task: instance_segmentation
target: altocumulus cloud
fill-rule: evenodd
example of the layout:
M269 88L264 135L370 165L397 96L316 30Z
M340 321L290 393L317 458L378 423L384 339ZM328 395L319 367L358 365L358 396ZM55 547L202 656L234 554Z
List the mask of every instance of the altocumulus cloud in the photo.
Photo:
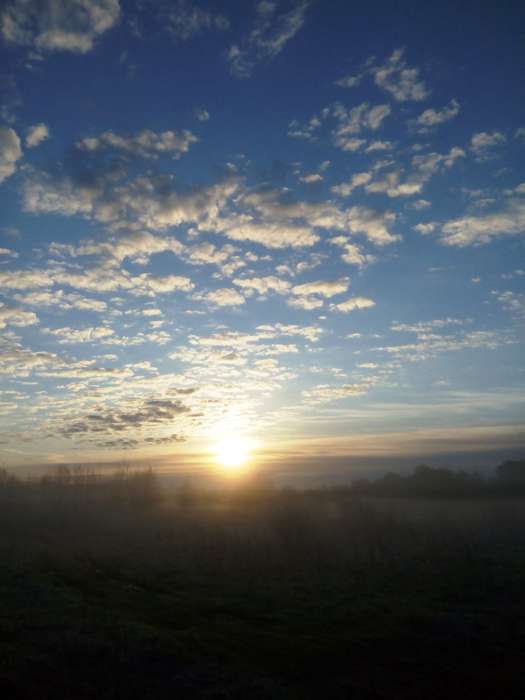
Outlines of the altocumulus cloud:
M85 53L93 49L95 40L115 25L120 17L120 6L118 0L41 0L37 3L33 0L12 0L6 2L0 13L0 30L5 41L43 51L69 51L79 53Z
M0 126L0 183L12 175L16 170L17 161L22 157L22 152L20 140L14 129L7 127Z

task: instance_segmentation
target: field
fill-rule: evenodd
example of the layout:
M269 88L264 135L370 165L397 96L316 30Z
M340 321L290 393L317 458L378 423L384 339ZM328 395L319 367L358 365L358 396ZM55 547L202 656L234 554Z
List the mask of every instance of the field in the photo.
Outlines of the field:
M346 489L306 491L279 490L255 484L222 491L201 491L188 487L169 493L160 492L152 474L122 474L107 480L59 478L26 485L5 479L0 492L1 615L0 620L0 693L11 700L47 699L246 698L523 698L525 690L525 501L507 498L441 499L362 497Z

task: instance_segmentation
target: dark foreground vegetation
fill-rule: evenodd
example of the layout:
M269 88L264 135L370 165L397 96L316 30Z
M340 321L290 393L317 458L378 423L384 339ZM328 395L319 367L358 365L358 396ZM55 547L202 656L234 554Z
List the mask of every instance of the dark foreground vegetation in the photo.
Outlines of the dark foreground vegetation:
M163 494L153 474L124 472L104 479L85 471L63 471L42 481L21 483L4 472L0 477L0 696L10 700L214 698L416 699L525 697L525 505L519 485L501 487L501 475L490 486L477 481L469 493L465 488L436 493L437 475L418 469L403 492L398 481L356 484L355 488L296 492L250 483L220 492L185 487Z

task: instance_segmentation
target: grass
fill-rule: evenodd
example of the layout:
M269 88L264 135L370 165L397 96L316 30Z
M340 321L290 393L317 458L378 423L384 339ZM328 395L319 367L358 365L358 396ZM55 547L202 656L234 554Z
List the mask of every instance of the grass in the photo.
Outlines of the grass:
M83 489L76 484L20 485L0 502L0 551L3 563L0 575L0 690L6 698L72 699L183 698L437 698L523 697L525 660L525 510L523 502L405 502L357 498L344 491L290 492L254 488L234 492L158 494L152 481L128 478Z

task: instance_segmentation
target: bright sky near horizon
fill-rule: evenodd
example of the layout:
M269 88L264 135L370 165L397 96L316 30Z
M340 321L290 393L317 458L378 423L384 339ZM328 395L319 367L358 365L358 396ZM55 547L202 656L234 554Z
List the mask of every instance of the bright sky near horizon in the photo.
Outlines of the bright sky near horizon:
M414 455L524 448L525 190L525 16L522 3L372 2L360 7L345 0L214 2L202 0L7 0L0 8L0 461L8 466L33 462L106 461L137 458L212 461L213 445L232 438L224 453L244 454L245 445L254 445L260 460L297 456Z

